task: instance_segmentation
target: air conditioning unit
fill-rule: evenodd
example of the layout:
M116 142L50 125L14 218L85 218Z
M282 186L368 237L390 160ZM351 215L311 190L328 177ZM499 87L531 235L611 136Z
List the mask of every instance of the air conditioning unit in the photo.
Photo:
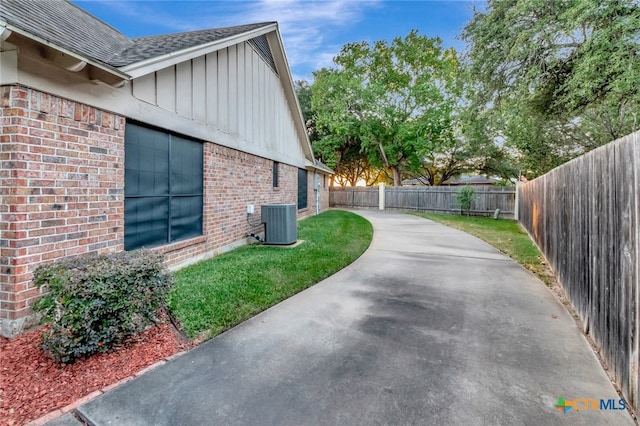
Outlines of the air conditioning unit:
M265 226L265 243L270 244L285 245L294 244L297 240L297 206L294 204L271 204L261 206L261 219Z

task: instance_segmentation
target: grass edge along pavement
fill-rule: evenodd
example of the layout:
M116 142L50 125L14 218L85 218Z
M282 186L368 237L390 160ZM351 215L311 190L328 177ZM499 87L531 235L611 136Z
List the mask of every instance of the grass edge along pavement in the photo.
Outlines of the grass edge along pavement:
M322 280L356 260L369 247L373 233L373 226L366 219L349 211L330 210L298 222L298 240L305 240L302 244L292 248L254 244L241 247L229 252L184 268L174 273L176 282L169 296L168 307L187 335L192 338L206 339L211 338Z
M541 279L550 290L565 307L575 322L577 327L590 345L595 355L620 397L625 398L621 390L596 344L568 298L563 288L557 280L553 272L538 248L529 235L516 220L504 219L495 219L487 217L467 216L431 213L412 212L408 214L416 215L464 231L481 239L513 259ZM627 410L635 423L639 424L637 416L631 406L627 404Z
M515 220L503 219L495 219L487 217L469 216L427 213L410 213L415 215L461 230L481 239L508 256L530 271L540 279L549 287L554 286L554 277L544 257L530 237Z

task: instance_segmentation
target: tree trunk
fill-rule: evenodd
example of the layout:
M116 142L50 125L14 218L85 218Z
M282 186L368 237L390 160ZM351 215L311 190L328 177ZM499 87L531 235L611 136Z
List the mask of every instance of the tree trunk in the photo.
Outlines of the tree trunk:
M392 166L391 169L393 174L393 178L394 186L402 186L402 183L400 175L399 168L396 166Z

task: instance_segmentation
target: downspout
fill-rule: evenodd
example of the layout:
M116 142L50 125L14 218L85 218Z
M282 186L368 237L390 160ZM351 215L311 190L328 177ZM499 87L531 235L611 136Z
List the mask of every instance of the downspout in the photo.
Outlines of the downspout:
M318 215L320 211L320 207L319 203L320 197L320 190L319 192L320 187L319 182L319 178L317 172L317 170L314 170L314 188L316 196L316 215Z

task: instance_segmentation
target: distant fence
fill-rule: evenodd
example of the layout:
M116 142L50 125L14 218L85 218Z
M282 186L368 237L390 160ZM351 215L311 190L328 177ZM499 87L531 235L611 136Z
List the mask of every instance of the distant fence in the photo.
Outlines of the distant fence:
M383 200L385 209L411 210L426 212L451 213L460 214L460 205L456 197L456 192L460 187L438 186L440 187L414 186L410 187L384 187ZM500 209L500 217L507 218L514 218L515 196L515 187L476 186L474 194L474 199L471 205L470 214L475 215L488 216L493 215L496 209ZM379 208L381 195L379 187L344 187L344 188L330 188L330 206L337 207Z
M638 331L638 294L640 255L639 246L640 232L639 227L640 131L624 138L597 149L554 170L545 175L519 187L519 216L522 224L529 232L545 255L603 358L608 365L611 376L620 387L627 402L638 408L638 349L640 341Z

